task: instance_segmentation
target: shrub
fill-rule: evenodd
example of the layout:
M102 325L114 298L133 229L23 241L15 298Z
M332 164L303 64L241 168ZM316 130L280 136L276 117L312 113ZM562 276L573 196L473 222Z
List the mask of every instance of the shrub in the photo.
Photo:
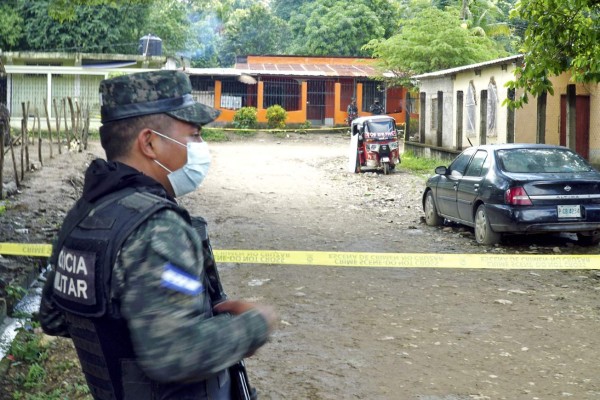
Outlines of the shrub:
M285 122L287 118L287 113L284 108L279 105L273 105L267 109L266 114L267 119L269 128L285 128L286 125Z
M257 109L254 107L241 107L234 115L234 120L233 124L235 128L246 129L255 127L257 122Z
M413 135L419 133L419 119L417 118L410 118L410 125L409 129L410 129L409 135Z

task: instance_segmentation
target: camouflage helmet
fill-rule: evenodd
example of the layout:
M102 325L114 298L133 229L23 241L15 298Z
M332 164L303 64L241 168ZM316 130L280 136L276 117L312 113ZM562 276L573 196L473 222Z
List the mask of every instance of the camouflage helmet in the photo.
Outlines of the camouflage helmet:
M182 72L171 70L160 70L119 76L101 81L99 88L101 109L101 123L106 123L123 119L151 114L164 113L179 120L198 126L208 124L218 117L220 111L208 106L196 102L191 95L191 85L188 75Z

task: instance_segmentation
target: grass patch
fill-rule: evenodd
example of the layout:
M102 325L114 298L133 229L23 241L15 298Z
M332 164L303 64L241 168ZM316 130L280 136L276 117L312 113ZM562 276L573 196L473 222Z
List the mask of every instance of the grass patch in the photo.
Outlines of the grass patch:
M413 152L405 152L402 156L400 167L402 169L408 170L415 173L429 175L433 174L436 167L442 165L447 165L442 161L437 159L429 158L425 158L416 156Z
M258 131L253 129L245 129L241 130L237 130L233 131L233 135L234 134L241 137L251 137L256 136Z
M202 133L202 138L207 142L224 142L229 140L227 136L223 130L216 128L203 128Z
M6 359L2 361L2 371L0 375L0 399L27 400L61 400L65 399L82 400L92 400L70 339L56 338L51 341L45 340L39 331L39 327L34 328L30 327L20 329L7 354Z

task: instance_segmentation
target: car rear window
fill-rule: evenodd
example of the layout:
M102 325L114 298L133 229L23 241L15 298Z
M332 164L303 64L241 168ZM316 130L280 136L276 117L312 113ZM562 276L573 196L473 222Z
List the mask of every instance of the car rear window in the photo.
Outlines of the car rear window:
M522 148L518 149L506 149L497 151L497 156L501 169L507 172L520 173L561 173L584 172L592 170L591 166L579 155L567 149L543 149Z

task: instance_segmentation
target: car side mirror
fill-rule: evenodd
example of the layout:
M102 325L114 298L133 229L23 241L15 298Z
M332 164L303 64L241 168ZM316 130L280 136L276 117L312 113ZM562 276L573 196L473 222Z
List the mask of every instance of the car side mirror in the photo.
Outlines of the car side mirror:
M446 175L448 171L446 166L439 166L435 168L435 173L439 175Z

